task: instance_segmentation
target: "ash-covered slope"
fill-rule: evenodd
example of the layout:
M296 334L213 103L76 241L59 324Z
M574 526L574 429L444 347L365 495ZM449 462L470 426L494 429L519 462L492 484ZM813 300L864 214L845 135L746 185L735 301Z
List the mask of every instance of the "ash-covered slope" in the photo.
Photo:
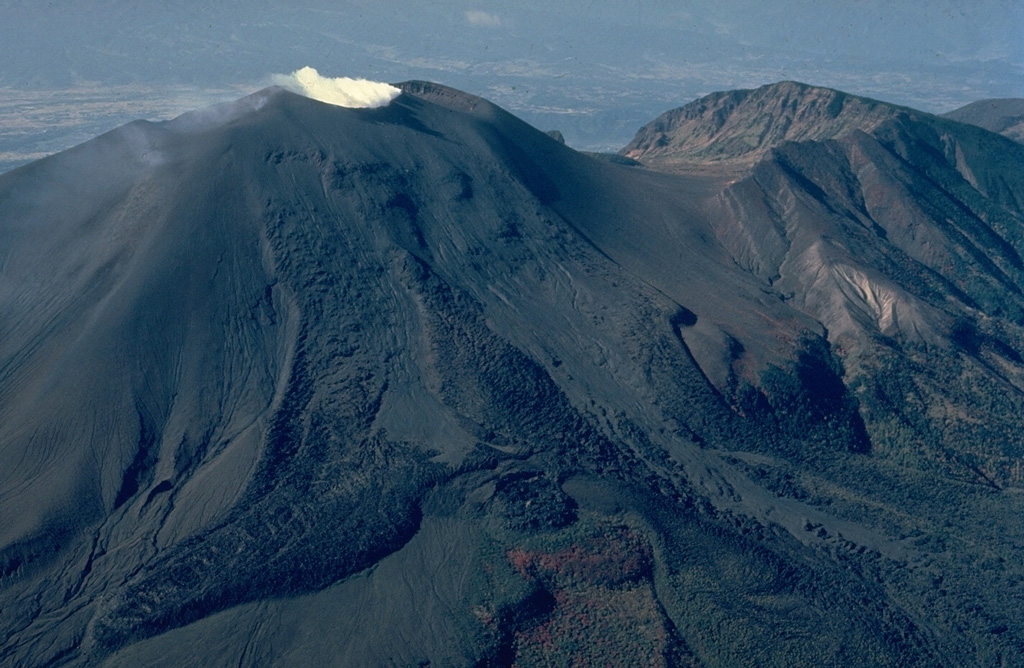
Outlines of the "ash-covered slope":
M983 99L942 115L946 118L978 126L1004 135L1020 143L1024 143L1024 99L1019 98Z
M992 134L951 123L950 137L902 133L856 132L850 141L785 144L748 172L679 175L626 167L582 156L485 101L435 84L411 82L389 107L355 110L328 106L276 89L163 124L137 123L0 177L0 591L0 660L17 665L533 665L553 661L624 665L1021 665L1021 495L1002 489L1019 483L1020 343L1016 300L995 297L1018 283L1018 154L1000 153L1009 169L991 168ZM872 286L892 284L907 295L888 321L870 309L890 302ZM936 421L1007 440L961 444ZM904 225L907 190L917 202L915 227ZM808 125L802 137L838 136Z

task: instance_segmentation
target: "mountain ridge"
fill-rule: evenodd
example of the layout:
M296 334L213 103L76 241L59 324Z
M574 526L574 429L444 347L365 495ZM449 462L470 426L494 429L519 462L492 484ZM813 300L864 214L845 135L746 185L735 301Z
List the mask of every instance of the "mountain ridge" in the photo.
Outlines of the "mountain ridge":
M784 141L834 138L853 128L869 130L890 117L898 108L882 102L796 82L786 81L753 89L713 93L682 107L667 112L639 130L636 136L620 153L645 162L695 160L706 162L729 161L748 162L760 158Z
M854 131L871 133L883 123L934 119L941 127L944 119L967 123L1000 134L1017 121L1012 108L998 112L991 109L993 103L1013 103L1014 100L984 101L938 116L906 107L826 88L790 81L785 81L756 88L713 93L683 106L666 112L642 128L620 154L662 168L681 169L688 163L700 164L705 169L714 163L748 165L761 159L786 142L837 140Z

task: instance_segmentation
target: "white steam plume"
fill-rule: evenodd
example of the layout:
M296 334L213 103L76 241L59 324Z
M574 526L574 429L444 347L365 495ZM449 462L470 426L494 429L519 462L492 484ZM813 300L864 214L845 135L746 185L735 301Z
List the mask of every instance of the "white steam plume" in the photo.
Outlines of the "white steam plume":
M314 68L307 66L286 75L278 74L271 77L274 83L292 91L323 102L344 107L378 107L386 105L402 92L390 84L346 77L333 78L321 76Z

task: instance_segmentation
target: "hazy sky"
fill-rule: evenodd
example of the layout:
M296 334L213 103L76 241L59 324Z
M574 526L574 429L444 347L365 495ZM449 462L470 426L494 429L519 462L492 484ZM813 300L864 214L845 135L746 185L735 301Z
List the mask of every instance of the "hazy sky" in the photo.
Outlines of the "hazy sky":
M1018 0L976 0L970 3L941 0L804 0L685 2L568 0L563 2L440 0L430 2L297 0L287 3L253 0L143 2L139 0L0 1L0 168L77 142L136 117L164 118L195 106L240 96L270 83L272 75L311 65L325 75L363 77L393 82L414 78L431 79L488 97L543 129L562 129L570 144L583 148L616 148L626 143L639 126L659 113L710 92L793 79L940 112L986 97L1024 97L1024 4Z

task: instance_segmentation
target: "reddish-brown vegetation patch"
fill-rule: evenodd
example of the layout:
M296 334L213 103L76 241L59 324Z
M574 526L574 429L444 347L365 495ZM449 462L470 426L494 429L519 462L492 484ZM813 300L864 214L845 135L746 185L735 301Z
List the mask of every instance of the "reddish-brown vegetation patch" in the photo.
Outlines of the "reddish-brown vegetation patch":
M508 559L520 575L542 584L553 595L554 605L550 613L533 625L515 633L515 665L615 666L624 665L664 666L673 649L672 635L656 598L651 579L653 558L651 547L645 538L627 526L602 527L547 549L538 546L518 547L507 551Z

